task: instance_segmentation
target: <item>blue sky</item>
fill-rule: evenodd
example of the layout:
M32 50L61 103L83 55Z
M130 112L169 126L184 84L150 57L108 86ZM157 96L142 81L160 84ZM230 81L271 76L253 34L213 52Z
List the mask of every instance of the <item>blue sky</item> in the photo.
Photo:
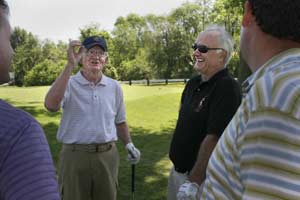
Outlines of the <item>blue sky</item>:
M79 28L81 28L92 23L99 23L101 28L109 31L112 30L115 20L120 16L125 16L131 13L136 13L143 16L150 13L161 15L165 15L171 12L175 8L179 7L182 3L189 2L194 2L191 0L7 0L10 7L11 13L10 20L12 27L18 26L36 35L41 39L50 39L56 42L60 40L67 42L69 38L75 39L79 37Z

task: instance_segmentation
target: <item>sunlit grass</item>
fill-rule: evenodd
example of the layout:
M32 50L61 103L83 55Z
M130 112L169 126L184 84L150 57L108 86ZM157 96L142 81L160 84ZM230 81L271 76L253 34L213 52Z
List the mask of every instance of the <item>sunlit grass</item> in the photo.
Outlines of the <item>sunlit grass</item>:
M136 200L162 200L166 198L167 177L171 166L168 156L169 145L177 117L180 97L184 84L150 86L128 85L122 85L127 113L127 121L129 125L132 137L135 144L142 152L142 158L140 162L136 167L136 193L135 191ZM44 97L50 87L45 86L41 87L29 87L25 88L13 87L0 87L0 98L5 100L16 106L25 110L32 114L44 128L52 153L55 164L57 166L59 153L61 145L56 140L56 132L60 121L61 113L50 113L45 110L43 105ZM127 200L131 198L130 184L131 174L131 167L126 160L126 153L122 144L118 143L120 154L119 189L118 200Z

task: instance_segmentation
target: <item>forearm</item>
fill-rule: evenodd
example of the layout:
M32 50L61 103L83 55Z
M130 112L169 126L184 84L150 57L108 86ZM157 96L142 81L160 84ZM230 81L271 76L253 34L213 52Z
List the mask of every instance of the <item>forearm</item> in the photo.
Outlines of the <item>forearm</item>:
M59 110L60 104L64 96L65 91L70 77L72 72L73 66L72 66L69 64L67 64L62 72L59 76L55 81L51 88L49 90L45 98L45 107L50 111L54 112L58 110Z
M198 154L197 160L189 176L189 181L198 183L200 186L205 179L206 175L206 170L208 163L210 157L212 152L218 141L218 137L216 135L210 134L208 135L207 135L201 144Z
M131 138L130 136L128 127L126 122L123 122L119 124L116 124L117 133L118 137L122 142L125 145L129 143L130 141L131 143Z

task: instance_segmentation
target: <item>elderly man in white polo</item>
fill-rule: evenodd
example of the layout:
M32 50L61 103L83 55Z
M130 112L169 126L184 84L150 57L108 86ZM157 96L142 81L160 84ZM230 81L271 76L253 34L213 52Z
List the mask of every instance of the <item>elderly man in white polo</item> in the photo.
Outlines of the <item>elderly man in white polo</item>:
M53 84L45 98L45 106L49 111L56 112L62 107L62 117L57 136L58 141L63 144L60 156L59 177L59 183L61 195L64 200L98 200L102 199L109 200L116 200L117 191L119 160L119 155L115 143L119 137L128 151L128 159L132 164L136 164L140 158L140 152L132 143L125 117L125 110L122 90L117 81L105 76L102 72L104 66L107 62L108 58L106 42L104 38L96 36L92 36L85 39L82 44L80 41L70 41L68 51L68 61L63 71ZM76 75L71 76L73 69L77 66L79 62L83 65L81 69ZM78 53L74 50L79 47Z

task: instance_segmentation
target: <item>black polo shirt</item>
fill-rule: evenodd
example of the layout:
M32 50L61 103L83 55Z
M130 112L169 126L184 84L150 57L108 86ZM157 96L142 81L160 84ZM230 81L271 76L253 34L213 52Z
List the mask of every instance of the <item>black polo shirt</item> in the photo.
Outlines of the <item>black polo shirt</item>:
M239 86L237 82L230 74L226 68L217 73L207 81L202 81L201 76L197 76L189 80L182 94L181 101L181 106L176 127L173 136L170 147L169 156L175 167L175 170L182 173L190 172L194 165L197 158L200 146L207 134L216 134L219 138L236 111L241 101L241 95Z

